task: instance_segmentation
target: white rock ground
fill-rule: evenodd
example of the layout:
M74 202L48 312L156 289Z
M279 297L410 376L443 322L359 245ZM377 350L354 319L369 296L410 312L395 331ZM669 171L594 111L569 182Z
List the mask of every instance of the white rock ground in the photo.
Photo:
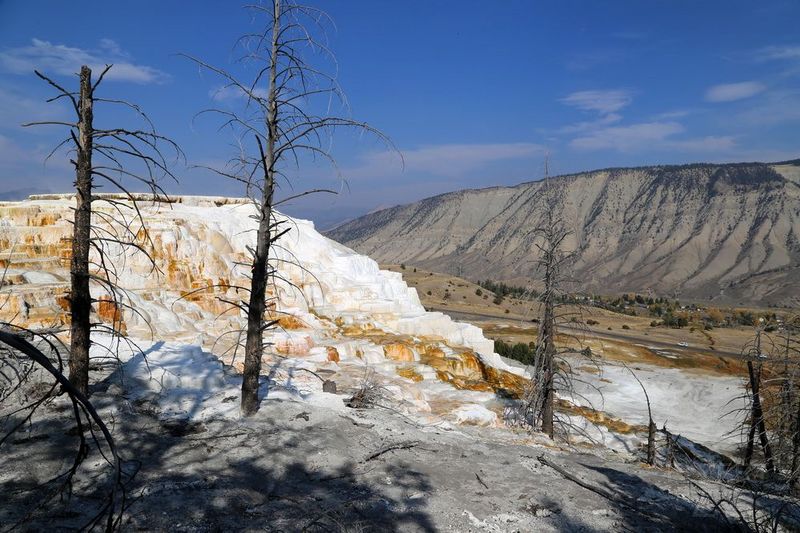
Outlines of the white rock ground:
M227 531L232 530L293 531L724 531L727 524L710 515L693 486L678 474L621 461L610 452L579 453L536 444L524 433L469 427L425 426L386 409L354 410L345 408L341 396L323 393L304 393L290 385L266 382L262 389L265 399L257 416L243 421L238 417L239 376L226 369L217 358L192 345L157 342L142 354L123 356L124 363L111 374L98 369L92 399L112 428L129 475L123 530ZM70 457L63 452L75 444L61 398L48 406L4 452L0 481L4 497L0 501L0 524L13 524L32 506L34 492L25 491L68 464ZM50 503L47 522L34 518L26 527L36 530L57 524L62 530L80 526L98 507L107 469L99 454L92 452L75 481L72 499ZM538 460L541 455L589 483L599 486L613 495L613 501L578 486ZM719 490L715 484L705 484L707 491ZM399 448L375 455L393 444Z

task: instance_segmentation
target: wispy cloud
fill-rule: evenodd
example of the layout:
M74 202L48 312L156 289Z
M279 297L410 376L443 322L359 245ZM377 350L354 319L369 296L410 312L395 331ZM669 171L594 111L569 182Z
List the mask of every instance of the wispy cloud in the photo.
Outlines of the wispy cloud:
M519 143L489 144L449 144L432 146L403 151L405 172L448 177L459 177L495 162L536 157L544 153L546 148L538 144L521 142ZM404 169L396 153L384 151L365 156L361 165L346 171L345 174L347 178L378 177L398 174Z
M649 144L655 141L662 141L671 135L684 131L683 126L676 122L651 122L605 128L594 131L587 135L573 139L569 145L574 148L588 150L611 149L622 151L629 151Z
M679 109L660 113L654 116L652 120L656 121L671 120L687 117L693 113L689 109L683 110Z
M589 134L574 139L569 143L572 148L584 150L614 150L622 152L630 152L645 149L666 149L684 151L713 152L729 150L735 146L735 138L731 136L711 136L699 138L681 139L674 139L675 135L682 133L686 130L681 124L673 121L651 122L605 128L594 131Z
M50 120L58 120L65 117L65 108L57 105L47 105L41 100L36 100L28 97L16 90L11 90L0 87L0 130L16 130L22 123L27 122ZM41 129L32 128L27 131L33 132L40 131L45 132Z
M54 157L45 162L46 157L52 147L46 143L34 145L20 143L12 138L0 134L0 190L11 190L25 187L64 188L68 187L70 182L70 176L74 177L74 170L68 160L63 157Z
M737 122L759 126L771 126L785 123L800 122L800 90L772 90L767 93L755 104L735 117Z
M746 81L742 82L716 85L711 87L706 91L705 98L707 101L715 103L735 101L752 97L766 90L766 86L760 82L754 81Z
M247 94L238 87L231 85L227 85L216 88L209 91L209 96L212 100L220 102L233 101L246 98ZM264 89L255 89L254 92L255 96L266 98L268 92Z
M756 57L761 60L800 60L800 44L796 45L770 46L759 49L756 53Z
M586 111L595 111L604 114L614 113L629 105L632 101L632 94L627 90L590 90L574 92L559 100L565 104Z
M565 126L559 129L557 133L564 134L573 134L586 132L609 126L619 122L622 120L622 116L615 113L609 113L595 120L589 121L585 121Z
M130 61L129 55L124 52L116 42L110 39L102 39L97 50L88 50L33 38L30 46L17 47L0 51L0 70L17 74L30 74L35 69L51 74L68 75L78 72L82 65L87 65L96 71L104 68L106 64L114 64L105 79L143 84L165 82L168 78L167 74L153 67L136 64Z

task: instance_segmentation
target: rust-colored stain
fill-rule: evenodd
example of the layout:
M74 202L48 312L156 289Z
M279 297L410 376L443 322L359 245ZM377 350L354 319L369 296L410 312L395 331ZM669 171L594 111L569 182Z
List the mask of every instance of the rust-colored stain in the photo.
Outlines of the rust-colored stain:
M97 303L97 316L105 323L110 324L120 333L124 335L127 331L127 327L125 323L122 310L110 296L102 296Z
M629 434L645 432L649 429L644 425L633 425L625 422L604 412L589 407L579 406L575 405L568 401L560 398L557 402L557 407L562 411L572 415L578 415L597 425L603 426L615 433L624 434Z
M55 301L61 310L66 311L70 311L70 299L68 293L64 293L56 296Z
M327 360L331 362L337 362L337 364L340 360L340 356L338 351L335 347L329 346L327 348L326 346L327 354Z
M423 381L424 377L411 366L402 366L398 367L396 371L399 376L409 379L415 382L419 382Z
M305 322L298 318L292 315L287 315L283 314L278 319L278 326L283 329L288 330L293 330L308 329L309 327Z
M415 356L413 350L405 343L396 342L383 345L383 349L385 357L392 360L406 362L411 362L415 361Z

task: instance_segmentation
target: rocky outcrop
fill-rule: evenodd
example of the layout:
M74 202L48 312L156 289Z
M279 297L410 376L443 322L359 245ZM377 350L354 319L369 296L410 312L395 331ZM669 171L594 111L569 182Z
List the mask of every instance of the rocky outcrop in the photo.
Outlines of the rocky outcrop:
M796 305L800 294L800 160L778 164L753 163L720 165L704 164L603 170L564 176L515 186L453 192L366 215L328 232L329 236L383 263L407 263L477 279L489 278L524 284L536 277L533 271L537 254L534 229L541 225L544 207L553 204L573 234L567 245L577 253L572 273L580 290L606 292L651 290L662 295L713 299L720 303Z

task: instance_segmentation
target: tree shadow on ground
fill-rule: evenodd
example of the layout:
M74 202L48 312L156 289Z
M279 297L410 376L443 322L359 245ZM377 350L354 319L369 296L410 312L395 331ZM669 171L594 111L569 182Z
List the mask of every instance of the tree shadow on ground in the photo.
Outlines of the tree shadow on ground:
M303 420L288 422L285 417L301 407L291 402L270 402L254 419L239 423L213 421L191 429L188 435L167 435L156 425L126 443L122 450L141 461L141 470L129 488L133 498L127 510L127 524L135 528L156 529L179 523L192 530L261 529L279 531L339 531L362 530L389 531L434 531L433 523L425 510L425 500L415 496L429 493L431 488L425 476L404 465L366 462L349 459L338 460L323 456L334 452L333 447L340 443L342 435L330 435L324 426L307 427Z
M120 383L121 376L114 374L96 386L95 400L114 435L127 475L123 530L161 530L220 531L250 529L276 531L435 531L424 496L432 491L427 476L399 461L393 451L376 460L366 460L374 449L367 449L367 440L359 440L358 428L328 420L320 411L306 412L309 406L297 402L273 400L262 403L261 411L252 419L220 418L194 418L204 400L203 391L179 391L187 402L184 416L165 419L152 402L129 402L113 393L107 383ZM7 525L21 519L41 495L41 475L32 465L62 468L78 440L64 411L48 410L29 429L28 438L47 432L51 437L17 446L7 465L14 482L1 486L0 516ZM81 528L101 507L109 486L108 467L94 448L77 475L70 497L56 498L23 525L28 529ZM197 376L201 390L218 377ZM233 395L230 406L239 399Z
M618 513L624 517L623 524L637 530L660 531L666 528L676 531L697 532L730 532L753 531L752 526L741 520L726 516L714 508L714 502L703 498L694 488L688 488L696 498L692 500L669 492L633 474L609 467L582 463L581 466L602 475L606 479L596 484L615 496L614 500L610 502ZM768 502L764 501L759 504L765 509ZM721 486L715 486L715 491ZM753 509L747 509L748 514Z

